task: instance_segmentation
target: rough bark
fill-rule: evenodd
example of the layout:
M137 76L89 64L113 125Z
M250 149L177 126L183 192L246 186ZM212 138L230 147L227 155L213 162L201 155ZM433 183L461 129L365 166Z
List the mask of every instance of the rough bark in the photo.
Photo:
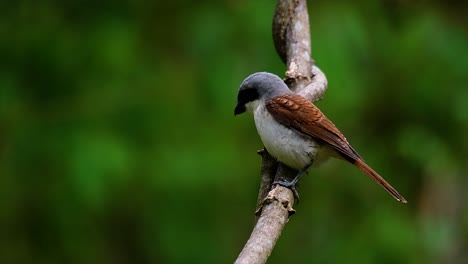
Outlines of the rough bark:
M311 101L316 101L322 97L327 87L326 77L314 63L311 57L311 44L308 14L306 0L278 0L273 20L273 38L276 50L287 67L285 75L285 82L291 90L305 97ZM292 191L282 186L272 186L273 181L280 178L291 179L298 173L277 161L269 155L267 151L263 150L258 153L262 155L262 162L261 181L256 210L257 222L247 242L235 263L249 264L266 262L290 216L295 213L293 206L295 201Z

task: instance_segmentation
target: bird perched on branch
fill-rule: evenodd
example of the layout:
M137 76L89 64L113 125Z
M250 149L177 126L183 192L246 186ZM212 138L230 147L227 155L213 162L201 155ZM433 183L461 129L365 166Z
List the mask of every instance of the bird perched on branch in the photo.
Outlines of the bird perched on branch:
M349 162L361 170L393 196L398 201L406 203L405 198L398 193L391 185L369 166L365 163L359 154L353 149L344 136L326 116L312 103L303 97L293 93L279 77L273 74L265 72L259 72L251 75L243 81L238 91L237 104L234 111L235 115L241 114L247 111L253 112L256 128L265 147L270 154L284 164L299 171L296 177L291 181L281 180L273 183L290 188L298 198L296 185L300 178L307 170L312 165L316 166L330 157L338 158Z

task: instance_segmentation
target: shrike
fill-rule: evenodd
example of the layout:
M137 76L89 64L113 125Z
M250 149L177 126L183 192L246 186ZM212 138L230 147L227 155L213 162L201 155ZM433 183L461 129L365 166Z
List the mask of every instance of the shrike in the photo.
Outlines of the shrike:
M251 75L242 82L238 92L237 104L234 111L235 116L248 111L253 113L257 131L267 151L278 160L286 165L299 171L298 175L291 181L282 180L274 183L290 188L297 195L295 187L301 176L312 165L316 166L330 157L342 159L354 165L366 174L393 196L398 201L406 203L405 198L401 195L373 169L365 163L358 153L353 149L344 136L335 126L313 103L289 90L281 78L273 74L265 72L259 72Z

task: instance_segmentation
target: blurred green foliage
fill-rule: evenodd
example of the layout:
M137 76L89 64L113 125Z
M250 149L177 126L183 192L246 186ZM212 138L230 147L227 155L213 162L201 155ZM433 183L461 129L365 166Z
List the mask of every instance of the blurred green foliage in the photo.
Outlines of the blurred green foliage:
M46 1L2 1L0 9L0 263L229 263L235 259L251 231L259 177L260 158L254 152L262 147L250 116L232 117L238 85L249 73L266 70L283 76L285 69L273 48L271 36L271 22L275 1L228 0L224 1ZM468 263L468 177L468 25L466 21L467 3L452 1L367 1L352 3L345 1L309 1L314 60L328 76L329 88L325 98L318 104L373 167L388 179L410 202L406 205L399 204L358 170L343 162L333 160L304 178L300 189L302 200L270 259L270 263Z

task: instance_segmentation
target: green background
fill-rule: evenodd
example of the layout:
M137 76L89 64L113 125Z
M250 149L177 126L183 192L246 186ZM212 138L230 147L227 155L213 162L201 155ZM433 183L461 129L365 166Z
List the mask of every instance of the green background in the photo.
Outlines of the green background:
M260 158L255 152L262 147L250 115L232 116L238 88L245 76L257 71L269 71L284 77L285 68L272 46L271 21L276 1L227 0L223 1L45 1L1 1L0 6L0 263L229 263L234 261L252 230L259 177ZM328 77L329 89L318 105L341 130L364 158L408 199L408 205L400 204L358 170L345 162L334 160L310 172L301 182L301 203L295 206L297 213L288 223L268 263L468 263L468 26L466 15L468 4L455 1L388 1L309 1L313 57Z

